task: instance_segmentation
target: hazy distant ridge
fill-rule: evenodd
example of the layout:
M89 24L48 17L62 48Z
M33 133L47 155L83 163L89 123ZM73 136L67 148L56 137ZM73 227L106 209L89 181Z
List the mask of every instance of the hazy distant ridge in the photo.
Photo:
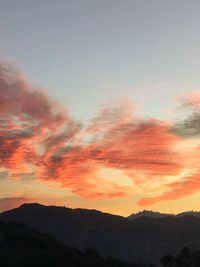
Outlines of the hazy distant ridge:
M177 214L171 214L156 212L155 211L143 210L143 211L136 213L134 213L127 217L127 219L132 220L137 219L135 218L145 217L156 218L173 217L180 217L189 216L200 217L200 212L194 211L187 211Z

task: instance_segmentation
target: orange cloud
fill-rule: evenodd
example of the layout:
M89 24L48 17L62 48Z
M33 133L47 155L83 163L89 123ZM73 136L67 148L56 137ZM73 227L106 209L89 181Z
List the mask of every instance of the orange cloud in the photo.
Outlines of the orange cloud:
M180 164L181 156L173 151L172 147L182 140L169 130L169 126L164 123L157 121L141 121L133 118L129 115L129 119L121 117L120 121L113 117L115 113L112 108L112 113L108 110L103 112L103 117L96 118L94 128L92 124L87 128L82 136L90 139L90 143L82 141L77 145L67 145L56 152L48 154L44 157L44 161L41 167L42 172L41 177L48 180L55 176L62 184L62 186L69 188L75 193L83 197L91 198L120 196L130 194L130 190L122 187L120 188L116 187L110 192L97 191L97 185L90 182L92 174L94 177L96 171L101 167L105 167L121 169L130 176L134 181L136 185L145 182L134 176L136 171L143 171L146 175L147 179L155 179L156 176L178 175L182 170L183 166ZM107 125L106 130L104 127L104 119ZM108 123L110 119L110 114L112 114L110 123ZM109 117L105 118L108 111Z
M200 175L198 172L197 174L186 177L183 181L179 181L174 183L169 184L169 188L170 190L162 194L161 196L149 198L144 198L139 201L139 204L142 206L146 206L161 202L166 201L176 200L187 196L199 191L200 189Z
M41 144L41 142L45 142L49 137L59 133L64 125L72 121L71 120L67 113L63 111L59 104L47 97L45 93L40 90L36 90L33 86L24 79L21 74L16 71L8 64L1 64L0 67L0 142L1 153L0 154L1 166L9 169L11 173L16 171L23 172L28 164L36 164L40 161L40 157L36 150L37 145Z
M102 108L94 119L86 126L82 125L72 118L57 102L53 100L42 90L36 88L19 73L8 64L0 64L0 167L9 172L9 177L19 177L23 173L33 172L40 180L58 181L61 187L69 189L75 194L88 199L122 197L132 194L139 188L144 195L147 187L151 191L151 184L166 189L161 196L152 198L144 198L138 202L143 206L159 202L182 197L190 194L200 189L200 185L197 181L197 176L182 177L175 183L172 177L177 177L186 169L200 173L197 157L199 153L199 146L193 147L194 151L186 149L181 150L177 148L183 145L187 139L198 136L200 132L199 124L200 120L200 107L196 97L191 97L184 101L183 105L192 108L190 115L182 121L176 122L172 125L166 122L153 119L138 118L135 114L135 107L128 103ZM132 179L133 187L121 185L114 182L98 179L96 173L102 168L119 169ZM186 161L188 153L194 160L193 165Z

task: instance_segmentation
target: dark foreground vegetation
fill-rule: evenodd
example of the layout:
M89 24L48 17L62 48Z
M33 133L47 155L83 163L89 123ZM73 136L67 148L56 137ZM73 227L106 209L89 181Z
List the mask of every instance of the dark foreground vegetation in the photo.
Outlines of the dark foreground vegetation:
M64 266L69 267L115 267L140 267L148 265L133 264L129 264L116 259L111 258L103 259L97 252L92 249L87 249L84 253L77 249L68 247L57 242L53 238L48 235L44 234L20 224L16 223L8 223L0 222L0 266L3 267L60 267Z
M161 263L166 267L199 267L200 265L200 250L188 248L183 248L176 256L168 255L167 255L161 259Z

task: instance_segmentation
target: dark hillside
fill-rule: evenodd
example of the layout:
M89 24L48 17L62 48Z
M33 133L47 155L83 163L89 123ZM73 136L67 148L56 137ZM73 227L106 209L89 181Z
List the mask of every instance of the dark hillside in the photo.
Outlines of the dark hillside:
M158 263L163 256L167 254L175 254L184 247L196 246L200 246L200 217L188 215L177 217L170 216L159 218L154 218L142 216L131 221L122 217L108 214L93 210L76 209L72 209L61 207L49 207L37 204L26 204L16 209L5 212L0 215L0 219L8 222L12 221L26 224L31 227L43 233L51 234L58 240L68 246L77 248L84 252L89 247L95 248L102 257L114 257L125 261L132 262Z
M69 267L86 267L90 266L99 267L138 267L143 266L134 264L130 265L115 259L104 259L99 256L97 252L91 249L83 253L77 249L71 248L64 245L58 243L51 237L45 234L42 234L37 231L16 223L8 223L0 222L0 266L3 267L60 267L64 266Z

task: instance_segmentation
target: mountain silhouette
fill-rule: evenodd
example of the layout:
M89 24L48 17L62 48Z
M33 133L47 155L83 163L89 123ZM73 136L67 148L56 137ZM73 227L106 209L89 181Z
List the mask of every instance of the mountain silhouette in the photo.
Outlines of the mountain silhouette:
M183 217L187 216L187 215L196 217L200 217L200 212L194 211L187 211L177 214L171 214L156 212L154 211L144 210L137 213L134 213L128 216L127 219L132 220L133 220L140 217L145 217L156 218L173 217Z
M140 217L144 217L157 218L161 218L169 216L174 216L170 214L166 214L152 211L147 210L143 210L143 211L136 213L134 213L127 217L127 219L132 220L133 220Z
M51 234L58 240L64 244L84 251L89 247L94 248L102 257L115 257L125 261L132 262L157 263L167 254L177 254L183 247L200 246L200 217L186 214L180 217L174 216L166 216L159 218L154 218L146 216L141 216L132 220L119 216L109 214L94 210L76 209L72 209L64 207L49 206L45 206L38 204L25 204L17 208L0 214L0 220L7 222L16 222L25 224L43 233Z

